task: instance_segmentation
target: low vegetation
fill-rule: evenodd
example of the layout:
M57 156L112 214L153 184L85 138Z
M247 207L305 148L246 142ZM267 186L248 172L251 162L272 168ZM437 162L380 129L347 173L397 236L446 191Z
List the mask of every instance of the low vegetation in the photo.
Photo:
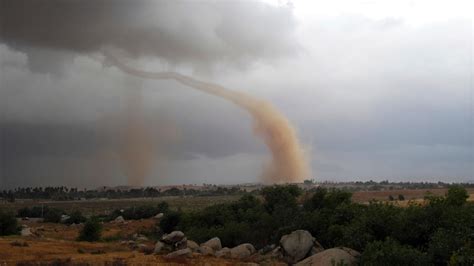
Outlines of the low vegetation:
M163 231L167 232L177 229L184 231L189 238L201 242L215 236L219 237L225 246L233 246L248 242L259 248L277 242L282 235L297 229L307 229L325 248L345 246L361 251L363 265L445 265L450 262L472 263L474 259L473 245L474 231L474 206L466 202L468 195L465 189L459 186L451 186L445 196L428 196L425 204L410 203L407 207L401 207L388 203L372 201L368 204L351 203L351 193L342 190L319 188L314 190L311 196L302 201L302 191L295 185L269 187L261 191L263 200L251 195L246 195L236 202L215 205L200 211L171 213L161 220L160 225Z
M99 241L101 238L102 226L98 219L91 218L84 225L84 226L80 232L79 236L77 240L80 241L90 241L88 242Z
M0 236L11 235L18 234L19 230L20 229L18 225L17 220L13 214L0 210Z

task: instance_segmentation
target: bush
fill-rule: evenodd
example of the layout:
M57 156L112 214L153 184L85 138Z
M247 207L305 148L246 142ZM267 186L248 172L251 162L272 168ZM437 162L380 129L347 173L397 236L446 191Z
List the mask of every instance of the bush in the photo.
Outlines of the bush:
M375 266L381 265L390 266L407 266L411 265L415 266L424 265L430 265L428 257L423 253L413 248L408 246L404 246L392 239L388 238L384 241L376 241L368 244L365 249L361 256L360 261L360 265Z
M297 205L296 199L303 191L296 185L275 185L273 186L264 188L261 193L265 200L265 207L270 213L274 211L277 206L286 206L294 209Z
M100 223L97 219L91 218L85 223L83 228L80 232L80 234L78 238L79 241L87 241L91 242L100 240L101 236L102 226Z
M61 220L61 216L66 213L63 211L59 209L51 208L52 209L48 209L48 210L44 215L44 222L59 223Z
M70 218L65 221L66 224L76 224L83 223L87 221L87 218L83 216L81 212L77 210L75 211L74 211L70 214Z
M446 196L446 202L448 205L455 206L461 206L465 204L467 199L469 198L469 195L465 188L461 186L457 185L452 185L449 189Z
M112 220L121 215L125 220L132 220L147 219L152 217L159 213L165 213L169 211L169 207L168 203L163 201L155 206L151 205L136 206L128 208L122 211L118 209L113 211L110 216L110 220Z
M181 213L177 212L170 212L162 218L159 225L161 230L165 233L169 233L175 230L178 224L180 223L181 219Z
M400 194L398 196L398 200L400 201L404 201L405 199L404 195Z
M12 213L8 213L1 210L0 211L0 236L17 234L19 231L17 220L13 214Z
M42 218L49 210L48 206L40 207L42 206L35 206L31 208L25 207L23 208L18 210L17 215L17 217L21 217L38 218Z

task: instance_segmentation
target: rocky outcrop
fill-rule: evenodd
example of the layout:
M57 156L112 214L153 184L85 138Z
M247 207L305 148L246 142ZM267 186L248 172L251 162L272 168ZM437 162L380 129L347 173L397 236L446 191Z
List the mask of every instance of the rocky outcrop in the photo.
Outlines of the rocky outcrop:
M230 257L234 259L245 259L249 257L256 252L256 251L252 244L246 243L237 246L231 249L230 250Z
M190 248L193 252L194 252L199 250L199 246L196 242L191 240L187 240L186 243L186 247Z
M124 223L125 222L125 218L124 220L123 216L119 216L115 218L114 221L116 223Z
M184 233L180 231L174 231L169 234L165 234L161 239L161 241L167 244L175 244L182 241L185 237Z
M213 255L215 254L215 250L208 246L202 246L199 248L199 252L204 255Z
M218 257L226 258L230 258L231 254L231 250L229 248L225 247L215 253L215 256Z
M280 245L282 248L282 252L285 259L288 263L295 263L305 258L312 248L314 244L313 242L314 238L312 236L308 231L304 230L297 230L287 235L282 236L280 240Z
M217 237L215 237L209 240L204 243L201 244L201 248L203 246L207 246L211 248L215 251L222 249L222 247L220 239Z
M165 256L165 258L169 258L186 257L191 257L192 255L192 251L188 248L184 248L186 249L181 249L170 253Z
M356 251L349 248L342 247L340 248L333 248L322 251L299 262L296 265L302 266L307 265L329 266L336 265L349 265L347 266L357 265L358 258L360 255L360 253Z

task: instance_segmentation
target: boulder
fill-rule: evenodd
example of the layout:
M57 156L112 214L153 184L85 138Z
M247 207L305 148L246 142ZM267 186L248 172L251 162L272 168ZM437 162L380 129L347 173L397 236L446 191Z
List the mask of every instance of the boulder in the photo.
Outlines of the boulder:
M137 247L139 251L144 253L146 254L150 254L154 251L153 248L151 248L144 244L138 244L138 247Z
M244 244L242 244L235 247L230 250L230 257L234 259L245 259L249 257L253 254L254 254L256 250L255 249L252 244L246 243Z
M183 232L179 231L174 231L169 234L165 234L161 239L162 242L169 244L174 244L183 240L185 236Z
M185 236L183 239L175 243L173 247L177 250L178 249L182 249L187 248L187 239Z
M186 243L186 247L190 248L193 251L195 251L199 250L199 246L196 242L191 240L187 240Z
M207 246L211 248L215 251L222 249L222 247L220 239L217 237L215 237L209 240L204 243L201 244L201 248L203 246Z
M312 234L305 230L297 230L287 235L282 236L280 240L280 245L282 248L282 252L286 261L289 263L295 263L305 258L313 246L313 239Z
M154 218L155 219L160 219L165 215L163 213L159 213L155 215Z
M31 230L31 228L27 227L26 228L22 228L21 232L21 236L27 237L28 236L32 236L33 234Z
M212 247L206 246L202 246L199 248L199 252L204 255L214 255L215 253L214 249L210 248Z
M124 220L123 216L119 216L113 220L115 221L113 222L120 223L124 223L125 222L125 218Z
M344 247L340 248L333 248L322 251L299 262L296 265L302 266L307 265L329 266L336 265L349 265L347 266L357 265L358 259L360 253L354 250L347 248Z
M157 241L155 245L154 252L156 254L158 254L162 252L164 247L165 247L165 244L163 242L159 241Z
M61 216L60 221L61 223L65 223L69 218L70 220L70 216L64 214L62 215Z
M215 253L216 258L217 257L230 258L231 254L231 249L230 249L226 247L223 248Z
M165 256L165 258L169 258L168 259L172 258L183 257L183 256L190 257L192 256L192 251L188 248L184 248L186 249L181 249L170 253Z

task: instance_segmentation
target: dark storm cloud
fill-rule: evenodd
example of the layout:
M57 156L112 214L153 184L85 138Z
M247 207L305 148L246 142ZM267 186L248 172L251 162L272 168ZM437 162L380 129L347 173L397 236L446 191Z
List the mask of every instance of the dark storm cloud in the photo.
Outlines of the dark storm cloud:
M10 46L33 55L29 58L36 69L40 69L39 63L48 64L54 59L50 54L47 61L36 48L47 49L51 51L67 51L77 53L88 53L100 51L104 47L112 47L120 49L134 57L151 56L162 58L171 64L190 64L196 67L210 67L220 63L241 67L250 62L264 58L269 59L294 52L296 45L294 34L295 23L290 7L276 7L257 2L240 1L224 2L159 1L143 0L125 0L111 1L107 0L85 1L40 0L36 1L20 0L1 0L0 19L1 31L0 40ZM59 55L55 60L62 60Z

